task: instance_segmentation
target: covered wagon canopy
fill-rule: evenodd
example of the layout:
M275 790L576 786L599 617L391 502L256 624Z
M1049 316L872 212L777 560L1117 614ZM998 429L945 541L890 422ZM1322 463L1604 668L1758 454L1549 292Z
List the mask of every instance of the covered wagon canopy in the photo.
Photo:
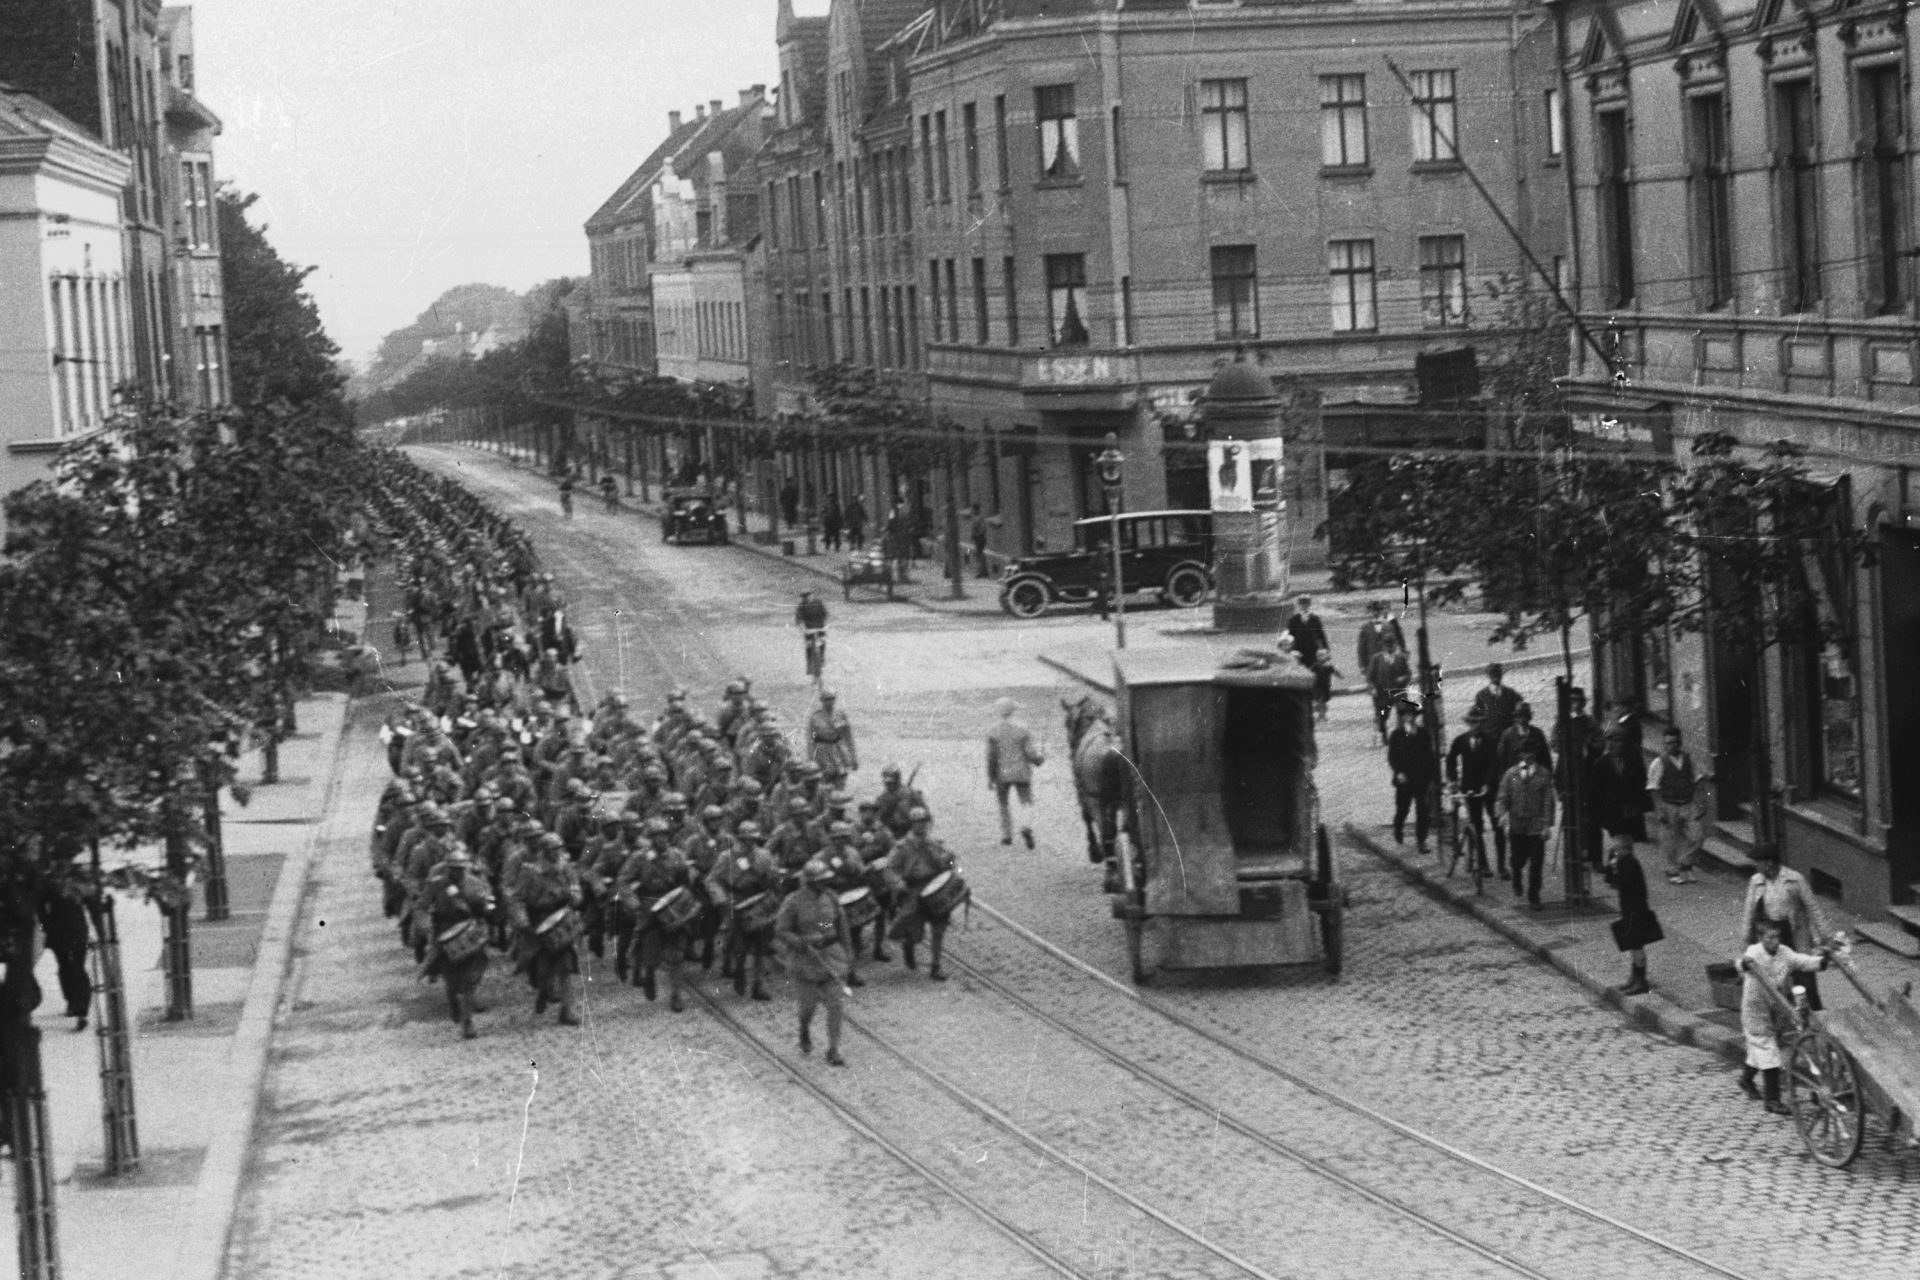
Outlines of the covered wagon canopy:
M1114 660L1121 731L1138 774L1135 810L1142 853L1147 863L1148 909L1165 914L1237 914L1242 886L1252 882L1309 875L1318 813L1314 792L1313 673L1279 649L1244 649L1224 657L1204 651L1156 650L1117 653Z

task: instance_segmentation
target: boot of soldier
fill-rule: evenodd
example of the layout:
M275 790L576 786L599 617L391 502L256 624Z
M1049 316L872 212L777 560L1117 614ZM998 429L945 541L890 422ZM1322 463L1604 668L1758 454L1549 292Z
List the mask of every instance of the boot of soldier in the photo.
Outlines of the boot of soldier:
M677 1013L683 1011L684 1007L678 973L670 968L668 975L669 997L669 1007L671 1011Z
M1779 1115L1791 1115L1791 1110L1781 1101L1781 1068L1765 1068L1763 1075L1764 1106L1767 1112Z
M561 987L560 996L561 1009L557 1021L562 1025L577 1026L580 1021L576 1011L576 986L572 975L563 975L560 980Z
M457 1023L461 1022L465 1014L462 997L454 988L453 984L449 980L447 992L447 1001L451 1020Z
M947 981L947 976L943 971L941 962L942 956L942 943L939 939L935 939L932 944L930 967L928 973L930 979L937 982Z
M902 950L904 965L909 970L917 970L917 963L914 943L908 942L902 944Z
M1759 1074L1759 1069L1751 1066L1743 1066L1739 1082L1740 1089L1753 1101L1762 1101L1762 1094L1756 1084L1756 1080Z
M715 943L713 938L710 934L704 941L702 945L700 960L702 971L706 972L711 970L715 957Z
M756 955L754 959L751 998L756 1001L766 1002L771 1000L770 995L766 992L764 984L764 976L763 959Z
M810 1023L806 1020L802 1020L799 1027L798 1041L800 1050L803 1055L810 1055L812 1051L812 1042L810 1032Z
M728 960L732 970L731 974L735 993L740 996L746 995L747 989L747 979L745 957L736 953L729 953Z
M657 997L656 980L656 973L654 969L649 968L644 971L641 983L646 999L652 1003Z
M551 1002L552 978L541 978L535 980L536 999L534 1009L536 1016L543 1014Z
M427 951L427 940L424 933L416 934L413 943L413 952L417 964L425 964Z

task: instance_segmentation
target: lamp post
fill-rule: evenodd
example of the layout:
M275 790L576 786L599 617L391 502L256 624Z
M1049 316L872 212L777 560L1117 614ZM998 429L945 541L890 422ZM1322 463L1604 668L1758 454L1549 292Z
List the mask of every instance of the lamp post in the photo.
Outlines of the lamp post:
M1119 519L1125 456L1118 450L1116 433L1108 432L1105 438L1106 448L1095 458L1095 466L1104 490L1109 513L1109 553L1111 557L1110 589L1112 594L1117 649L1125 649L1124 587L1119 539Z

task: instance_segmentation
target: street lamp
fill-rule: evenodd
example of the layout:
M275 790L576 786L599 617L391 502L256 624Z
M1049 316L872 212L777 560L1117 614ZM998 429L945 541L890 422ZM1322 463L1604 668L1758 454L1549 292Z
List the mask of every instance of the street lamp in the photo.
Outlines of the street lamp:
M1112 594L1116 635L1116 648L1125 649L1124 587L1119 539L1119 518L1125 456L1118 450L1116 433L1108 432L1105 437L1106 448L1095 459L1095 466L1104 490L1109 513L1109 553L1111 557L1110 589Z

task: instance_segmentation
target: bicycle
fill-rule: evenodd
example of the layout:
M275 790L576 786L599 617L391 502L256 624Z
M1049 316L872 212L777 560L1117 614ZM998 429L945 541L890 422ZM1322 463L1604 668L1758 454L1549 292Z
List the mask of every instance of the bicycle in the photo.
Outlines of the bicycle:
M1488 874L1484 835L1461 814L1468 796L1456 786L1449 786L1446 793L1448 816L1445 828L1447 842L1451 849L1446 874L1451 879L1464 853L1467 857L1470 871L1474 881L1476 895L1482 894Z
M826 632L824 628L806 630L804 638L806 658L806 670L809 677L818 680L823 676L826 657Z

